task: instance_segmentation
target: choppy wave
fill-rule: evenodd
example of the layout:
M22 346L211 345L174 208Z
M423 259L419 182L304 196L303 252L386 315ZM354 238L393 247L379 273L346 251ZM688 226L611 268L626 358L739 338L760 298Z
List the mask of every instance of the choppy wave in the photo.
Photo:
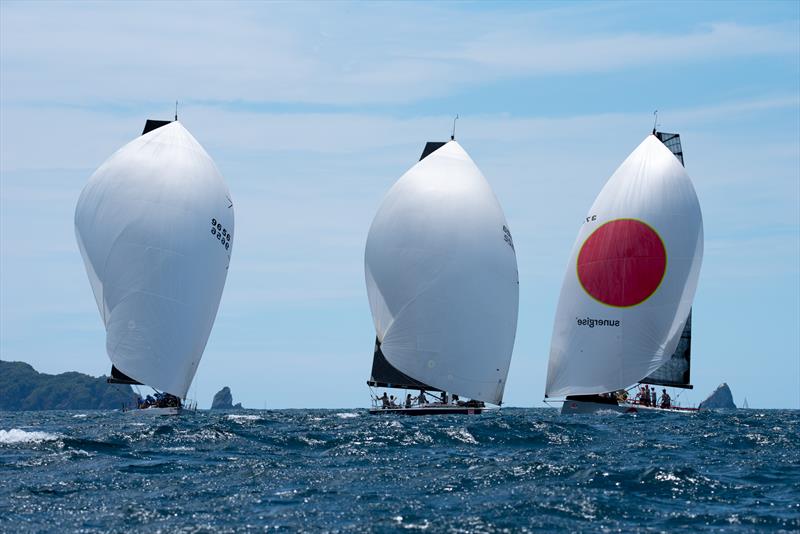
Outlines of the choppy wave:
M37 431L28 431L17 428L13 428L9 430L4 430L0 429L0 444L38 443L44 441L51 441L59 439L59 435L50 433Z
M227 414L226 418L233 421L253 421L261 419L260 415L246 414Z
M441 416L431 417L371 416L364 410L297 410L236 413L197 412L178 417L129 418L117 412L86 412L0 413L0 439L0 511L0 522L32 531L52 529L100 531L149 530L230 531L276 528L288 530L387 531L402 529L463 532L543 531L793 531L800 529L800 443L800 412L751 410L725 413L659 414L651 417L619 416L559 416L554 409L506 410L475 416Z

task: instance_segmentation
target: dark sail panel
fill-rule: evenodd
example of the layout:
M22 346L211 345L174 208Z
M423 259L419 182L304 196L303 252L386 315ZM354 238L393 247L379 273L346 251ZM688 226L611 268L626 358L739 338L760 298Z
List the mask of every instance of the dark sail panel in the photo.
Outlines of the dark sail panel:
M691 346L691 310L690 312L680 338L677 348L668 361L645 378L641 380L641 383L666 386L689 389L693 388L690 382Z
M677 348L668 361L640 382L649 384L691 389L693 387L690 383L691 353L691 319L692 315L691 309L680 338ZM682 165L684 165L683 153L679 134L659 132L655 132L656 137L678 158Z
M422 153L420 157L420 161L422 160L446 144L446 142L427 142Z
M142 383L128 376L120 371L112 364L111 376L107 379L107 383L127 384L136 385L143 385Z
M403 373L390 364L381 351L381 344L376 337L373 362L371 376L367 383L371 386L406 389L423 389L427 391L441 391L437 388L435 388L416 380Z
M685 166L680 138L679 134L659 132L655 132L656 137L678 158L681 164Z
M148 119L143 130L142 135L143 135L151 131L171 123L173 121L165 120L154 120Z

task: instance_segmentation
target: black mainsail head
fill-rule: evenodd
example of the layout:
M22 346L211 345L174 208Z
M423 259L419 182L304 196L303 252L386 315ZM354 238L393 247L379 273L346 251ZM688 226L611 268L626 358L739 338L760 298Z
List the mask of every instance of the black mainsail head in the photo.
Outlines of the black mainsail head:
M427 142L420 157L418 161L421 161L434 152L446 144L446 142Z
M660 132L656 131L654 133L659 140L678 158L682 165L685 165L681 143L679 134Z
M668 361L642 380L641 383L691 389L693 387L690 383L691 355L691 324L692 314L690 309L689 314L676 349ZM679 134L660 132L655 131L655 135L679 160L684 167L683 153Z
M145 126L143 130L142 135L149 133L149 132L166 125L170 124L173 121L165 120L159 120L147 119Z

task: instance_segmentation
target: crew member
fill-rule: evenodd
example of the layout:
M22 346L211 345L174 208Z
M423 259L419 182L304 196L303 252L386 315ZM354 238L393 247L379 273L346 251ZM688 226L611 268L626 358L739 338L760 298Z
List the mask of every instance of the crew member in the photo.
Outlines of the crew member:
M660 406L662 408L670 408L671 406L671 398L667 392L666 389L662 389L661 401Z

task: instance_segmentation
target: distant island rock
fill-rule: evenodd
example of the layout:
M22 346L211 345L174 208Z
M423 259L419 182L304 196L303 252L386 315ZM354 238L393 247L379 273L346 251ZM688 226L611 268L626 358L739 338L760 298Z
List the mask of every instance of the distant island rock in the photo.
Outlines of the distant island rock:
M241 403L233 404L233 398L229 387L226 386L214 395L211 408L213 410L219 410L242 409Z
M56 375L40 373L27 363L19 362L0 361L0 410L11 411L117 409L125 405L135 405L137 397L129 385L107 384L105 376L95 377L76 372L68 372Z
M711 395L700 404L699 409L735 409L737 408L733 400L733 397L730 389L727 383L723 383L715 389Z

